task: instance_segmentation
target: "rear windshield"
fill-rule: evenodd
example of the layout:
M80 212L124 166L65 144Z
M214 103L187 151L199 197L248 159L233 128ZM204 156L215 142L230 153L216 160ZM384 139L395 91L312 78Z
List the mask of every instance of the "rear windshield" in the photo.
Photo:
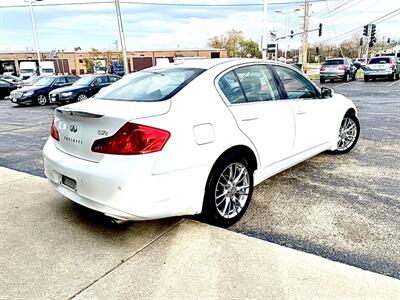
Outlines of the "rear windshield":
M342 59L336 59L332 60L328 60L324 62L324 65L342 65L344 64L344 60Z
M143 70L124 77L110 86L101 90L95 97L97 99L118 100L125 101L159 101L168 99L177 93L190 82L204 71L204 69L188 68L169 68L167 69L163 69Z
M372 58L369 63L370 64L384 64L391 63L390 58L388 57L379 57L381 58L377 57L379 58Z

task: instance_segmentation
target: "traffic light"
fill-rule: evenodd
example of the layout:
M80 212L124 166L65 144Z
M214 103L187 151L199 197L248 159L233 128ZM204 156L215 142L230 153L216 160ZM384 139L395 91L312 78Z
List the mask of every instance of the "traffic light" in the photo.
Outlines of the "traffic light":
M371 48L375 45L374 44L371 40L371 42L369 42L369 48Z
M373 24L371 26L371 40L374 44L376 41L376 26L377 25Z
M319 33L319 38L322 34L322 25L323 27L322 23L319 23L319 31L318 29Z
M295 31L291 30L290 38L293 38L294 32Z
M368 36L368 25L364 25L363 31L363 35L366 36Z

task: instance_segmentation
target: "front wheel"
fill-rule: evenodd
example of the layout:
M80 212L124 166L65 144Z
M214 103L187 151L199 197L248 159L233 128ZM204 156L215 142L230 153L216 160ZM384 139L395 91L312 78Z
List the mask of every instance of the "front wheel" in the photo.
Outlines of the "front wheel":
M83 101L87 99L87 96L84 94L79 94L77 98L77 100L78 102Z
M243 216L250 202L253 190L253 171L250 169L248 161L244 158L239 156L227 156L216 163L209 176L206 187L202 215L203 219L208 223L225 228L234 224Z
M350 81L350 77L349 73L346 73L343 78L344 83L345 82L349 82Z
M360 124L358 118L353 114L346 114L343 119L340 127L337 145L337 149L332 153L339 154L344 154L350 152L355 146L358 140L360 132Z
M325 78L320 77L322 78L320 78L320 83L325 83Z
M37 97L37 101L38 105L43 106L47 104L47 97L44 95L40 95Z

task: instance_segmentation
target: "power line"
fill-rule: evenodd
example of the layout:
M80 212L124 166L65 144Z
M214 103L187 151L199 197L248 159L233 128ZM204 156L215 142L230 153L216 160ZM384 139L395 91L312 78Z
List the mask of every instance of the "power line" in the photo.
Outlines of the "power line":
M376 19L365 23L373 23L378 24L390 19L400 14L400 7ZM328 39L324 40L324 42L336 40L342 38L351 34L363 28L363 25L360 26L355 28L344 33L340 34L336 36L331 37Z
M216 4L194 3L171 3L149 2L135 1L123 0L119 3L128 4L140 5L157 6L163 6L186 7L248 7L263 6L263 3L238 3ZM103 1L79 2L50 3L35 3L34 7L45 6L64 6L83 5L87 5L108 4L114 2L111 0L107 0ZM305 1L297 0L290 1L272 2L268 4L272 6L277 5L303 4ZM0 5L0 8L12 8L27 7L29 4L21 4L17 5ZM324 2L326 0L309 0L310 3ZM340 0L333 0L336 1L342 1Z

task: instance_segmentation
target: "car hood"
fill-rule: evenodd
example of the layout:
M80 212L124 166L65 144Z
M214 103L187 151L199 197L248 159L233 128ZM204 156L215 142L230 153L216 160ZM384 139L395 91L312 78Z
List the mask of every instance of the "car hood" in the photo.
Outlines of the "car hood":
M52 91L51 93L54 94L59 94L63 92L75 91L79 91L86 88L86 86L71 86L73 85L69 86L58 88Z
M26 87L22 87L17 90L18 92L22 92L22 93L31 91L35 91L39 90L43 88L44 88L46 87L32 86L24 86Z

